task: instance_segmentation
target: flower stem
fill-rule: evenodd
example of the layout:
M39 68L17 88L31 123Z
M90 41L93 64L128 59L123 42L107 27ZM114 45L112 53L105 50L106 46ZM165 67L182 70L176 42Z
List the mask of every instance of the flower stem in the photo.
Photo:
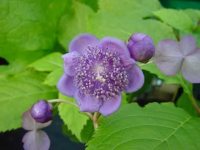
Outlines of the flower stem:
M192 104L199 116L200 116L200 108L193 95L189 95L189 98Z
M190 84L186 81L184 80L182 76L181 76L180 80L181 78L181 84L184 90L188 96L190 101L191 101L192 104L198 115L200 116L200 107L197 102L193 95L192 88L192 86L190 87L189 88Z
M72 105L76 107L77 107L79 106L74 103L66 100L58 99L51 99L53 100L48 100L49 103L64 103Z
M94 128L96 130L98 127L98 118L100 117L100 113L96 112L95 112L92 119Z
M79 108L78 105L72 102L66 100L58 99L51 99L53 100L48 100L49 103L63 103L75 106L75 107ZM92 121L93 119L93 117L91 113L87 112L84 112L86 113L82 113L84 114L90 118Z

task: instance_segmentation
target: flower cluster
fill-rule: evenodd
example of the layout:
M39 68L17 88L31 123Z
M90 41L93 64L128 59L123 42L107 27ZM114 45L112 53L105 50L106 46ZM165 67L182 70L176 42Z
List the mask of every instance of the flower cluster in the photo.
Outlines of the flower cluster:
M59 81L57 86L60 92L65 95L75 97L76 101L79 106L81 111L86 112L99 112L105 116L110 114L114 112L119 108L121 101L121 94L123 91L128 92L133 92L141 88L144 82L144 76L141 70L137 65L134 58L131 57L129 50L133 45L129 45L129 49L128 49L126 44L122 41L118 39L111 37L105 37L99 41L95 36L88 34L81 34L74 38L71 42L69 46L69 53L63 55L64 63L64 73Z
M186 36L181 38L180 42L178 42L174 40L164 40L159 42L156 48L155 56L154 61L155 59L155 62L162 72L163 72L167 75L174 75L180 72L181 71L185 79L192 83L199 83L200 81L200 60L199 62L200 54L200 49L197 48L195 39L191 36Z

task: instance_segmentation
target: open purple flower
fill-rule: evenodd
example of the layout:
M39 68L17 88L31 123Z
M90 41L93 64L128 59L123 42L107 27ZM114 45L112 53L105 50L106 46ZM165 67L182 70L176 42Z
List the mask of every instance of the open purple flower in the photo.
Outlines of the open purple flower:
M200 81L200 60L199 62L200 54L200 49L197 48L195 39L191 36L185 36L179 42L172 40L164 40L158 43L155 54L155 62L162 72L163 72L167 75L174 75L181 71L185 79L192 83L199 83Z
M121 92L124 91L129 92L133 92L139 89L143 84L144 80L144 76L142 72L135 62L130 56L129 52L124 42L123 42L118 39L110 37L106 37L100 40L99 41L96 37L89 34L81 34L73 39L69 46L69 53L63 55L64 63L64 68L65 72L58 83L57 88L58 86L59 91L65 95L75 97L81 111L88 112L99 112L104 115L108 115L116 111L119 107L121 103Z
M28 131L23 137L22 142L24 143L23 148L24 146L24 150L48 150L50 146L50 141L48 135L43 131L41 129L50 125L51 123L51 121L49 121L45 123L39 123L35 121L32 117L30 113L30 111L26 111L23 115L23 121L22 126L25 130L29 130Z

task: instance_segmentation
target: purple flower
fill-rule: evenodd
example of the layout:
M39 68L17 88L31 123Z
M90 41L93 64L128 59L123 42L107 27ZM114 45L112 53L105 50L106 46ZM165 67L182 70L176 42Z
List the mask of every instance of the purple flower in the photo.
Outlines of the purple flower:
M158 43L155 54L155 62L162 72L163 72L167 75L174 75L181 71L185 79L192 83L199 83L200 81L200 54L200 49L197 48L195 39L191 36L185 36L179 42L172 40L164 40Z
M99 112L104 115L108 115L116 111L119 107L121 103L121 92L124 91L129 92L133 92L137 90L142 87L144 81L144 77L142 72L135 62L130 56L129 52L124 42L123 42L118 39L110 37L106 37L100 40L99 41L96 37L89 34L81 34L73 39L69 46L69 52L63 56L64 62L64 68L65 72L58 83L57 88L58 86L59 91L65 95L75 97L81 111L88 112Z
M48 135L43 131L39 129L41 129L50 125L51 123L51 121L44 123L39 123L35 121L32 117L29 110L23 114L23 122L22 126L25 130L29 130L28 131L23 137L22 142L24 143L23 148L24 146L24 150L48 150L50 146L50 141Z
M149 61L153 56L155 52L155 48L152 40L148 35L141 33L138 33L134 34L129 38L127 46L130 52L132 58L136 60L137 61L145 63Z
M40 100L40 101L33 105L30 112L32 117L37 121L37 122L44 123L52 119L52 107L49 103L44 100Z

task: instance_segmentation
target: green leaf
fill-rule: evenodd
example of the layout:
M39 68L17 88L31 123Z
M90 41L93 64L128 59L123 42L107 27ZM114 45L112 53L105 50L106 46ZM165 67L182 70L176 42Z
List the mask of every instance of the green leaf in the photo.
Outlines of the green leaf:
M194 27L193 21L192 20L185 12L181 10L167 9L160 9L162 10L155 11L154 14L156 16L162 20L162 21L171 26L177 29L185 31L192 31L192 30Z
M184 11L184 13L186 13L192 20L194 25L198 25L198 23L200 19L200 11L196 9L186 9L182 11Z
M73 1L72 5L72 9L70 12L66 12L66 13L61 19L59 25L58 38L61 45L65 48L67 48L67 46L74 36L76 36L76 35L87 31L88 21L88 19L89 15L93 13L92 9L89 7L88 6L76 1Z
M183 93L177 101L177 106L184 109L186 111L190 114L196 116L197 116L197 112L196 111L192 105L191 101L189 99L188 95L185 93Z
M89 141L87 145L88 145L87 150L111 150L109 149L118 150L130 150L134 149L147 150L179 150L177 149L186 150L195 150L200 149L200 145L199 141L200 135L200 129L199 127L200 119L189 115L183 110L175 107L171 104L162 104L162 105L154 103L147 105L144 109L135 104L131 104L124 106L116 113L102 120L102 121L92 140Z
M15 129L21 126L21 119L22 113L28 110L31 106L34 103L40 99L48 99L57 97L57 93L56 89L42 84L42 80L43 81L45 76L43 74L39 73L30 72L25 74L19 75L15 77L9 78L0 78L0 96L1 94L0 101L0 131L4 131L8 130Z
M62 54L57 52L53 53L52 53L36 61L29 65L29 67L31 67L38 71L53 71L59 69L61 69L63 67L63 63Z
M152 12L161 8L161 6L158 0L150 0L152 1L146 0L123 0L123 2L120 0L99 0L99 3L100 11L104 12L108 14L113 14L121 18L126 17L128 17L131 21L131 17L133 19L137 18L141 18L145 17L150 16Z
M67 125L68 129L73 133L80 142L83 142L81 137L81 133L89 118L84 114L79 111L79 108L73 105L62 103L58 105L59 114L61 118L64 122L65 125ZM69 97L66 98L66 99L71 102L74 102L74 99Z
M0 56L4 57L10 62L11 62L17 59L21 59L20 52L27 51L41 51L46 50L53 49L56 39L57 28L57 24L58 20L63 13L65 8L67 4L66 1L60 0L24 0L16 1L0 1L0 6L1 10L0 19L1 20L0 25L1 26L0 31Z
M141 68L142 69L147 71L158 76L159 78L165 81L165 83L172 84L180 84L180 80L177 74L177 76L168 76L161 72L158 67L157 67L155 63L151 62L148 63L144 64L140 63L139 65Z
M135 33L136 32L141 32L145 33L149 35L153 38L156 43L160 40L163 39L168 38L175 39L174 34L172 28L156 20L146 19L148 20L137 19L128 17L124 16L125 17L120 17L116 15L107 14L107 13L98 11L99 12L91 17L89 21L88 31L100 37L109 36L107 35L117 37L123 40L127 41L131 34ZM148 24L148 29L147 27Z
M63 73L63 68L59 68L55 70L48 74L44 82L44 84L51 86L53 86L57 85L57 84Z
M87 5L93 9L95 11L99 10L98 9L98 1L100 0L94 0L90 1L86 0L78 0L81 2Z
M92 137L93 133L94 133L94 129L92 120L88 120L86 124L81 132L81 138L84 143L88 142Z

